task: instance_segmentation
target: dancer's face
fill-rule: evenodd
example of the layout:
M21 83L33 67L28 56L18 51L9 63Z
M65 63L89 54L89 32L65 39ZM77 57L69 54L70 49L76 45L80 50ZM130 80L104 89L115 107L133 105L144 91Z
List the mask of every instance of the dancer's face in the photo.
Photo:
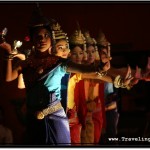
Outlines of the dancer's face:
M110 67L110 62L111 58L110 60L110 54L108 54L108 49L107 48L103 48L101 51L100 55L102 55L100 57L102 62L107 64L106 65L109 69Z
M39 52L43 52L47 50L51 49L51 41L50 34L48 30L43 28L38 28L40 29L36 30L33 36L33 42L36 50L41 51Z
M67 58L70 52L69 45L67 41L65 40L60 40L56 43L55 47L56 49L55 48L56 52L56 55L63 58Z
M87 63L91 64L92 63L95 61L96 55L96 51L94 47L95 46L88 46L86 51L87 53Z
M82 49L78 46L74 47L71 51L71 57L70 58L72 62L79 64L81 64L83 60L84 54Z

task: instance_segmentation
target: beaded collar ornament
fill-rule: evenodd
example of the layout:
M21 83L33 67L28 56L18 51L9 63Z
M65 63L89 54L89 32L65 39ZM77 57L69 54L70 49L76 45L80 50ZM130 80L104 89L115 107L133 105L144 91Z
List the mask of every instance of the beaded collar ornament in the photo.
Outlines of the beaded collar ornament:
M42 54L35 54L34 52L32 53L31 53L29 57L22 63L23 69L23 74L26 88L27 87L32 87L33 84L37 82L38 79L39 81L39 79L44 77L45 76L58 65L60 64L59 57L48 54L45 54L47 53L40 55Z
M27 61L27 62L29 65L31 67L35 69L36 69L39 74L43 73L44 70L48 68L50 68L54 65L58 63L59 59L59 57L47 54L44 54L40 56L39 54L39 56L33 53L34 54L31 54L28 60Z

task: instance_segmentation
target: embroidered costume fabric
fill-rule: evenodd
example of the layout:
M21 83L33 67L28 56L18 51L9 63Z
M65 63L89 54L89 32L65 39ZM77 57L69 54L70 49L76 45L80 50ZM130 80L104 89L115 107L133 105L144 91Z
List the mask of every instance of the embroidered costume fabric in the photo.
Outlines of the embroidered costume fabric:
M61 98L60 90L61 88L61 81L62 77L66 74L65 67L65 63L60 63L60 61L57 57L49 55L41 58L40 59L34 66L34 61L27 61L27 67L24 68L23 73L25 83L27 90L26 88L27 96L27 135L26 139L27 139L26 143L28 144L45 145L69 145L70 143L70 134L68 120L64 111L64 109L61 109L53 113L46 116L42 120L38 120L35 115L37 111L41 111L49 106L54 105L59 102L60 102ZM39 67L42 67L42 73L38 71ZM45 61L43 63L42 60L44 58Z

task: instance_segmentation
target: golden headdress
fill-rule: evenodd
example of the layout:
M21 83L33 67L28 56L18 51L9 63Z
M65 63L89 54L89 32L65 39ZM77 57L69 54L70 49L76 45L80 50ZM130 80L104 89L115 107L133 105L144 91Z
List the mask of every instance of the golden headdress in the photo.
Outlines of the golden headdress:
M85 38L82 32L81 31L79 23L77 21L77 28L70 37L69 40L70 44L75 45L84 45L84 51L86 48L86 44L85 46L86 43Z
M63 32L63 30L61 28L60 24L58 22L54 22L51 27L52 32L52 36L53 40L65 39L68 43L69 42L68 39L67 33Z
M86 48L86 41L84 36L79 27L79 26L78 24L78 29L74 31L74 32L69 38L70 45L78 45L76 46L80 45L83 45L84 59L85 61L87 59Z
M78 45L82 45L86 44L85 38L83 34L82 35L81 30L75 30L75 32L71 35L69 39L71 40L69 40L71 44Z
M101 48L98 50L102 50L100 49L103 47L107 47L107 54L110 60L112 59L110 52L110 46L111 44L110 43L106 38L105 34L100 30L97 40L97 46L99 47L100 45Z
M84 34L85 39L87 44L96 45L96 43L97 43L95 39L91 37L89 31L85 31Z
M60 24L55 20L51 21L53 22L51 26L52 34L52 40L53 48L53 52L56 53L55 46L57 42L57 40L62 40L60 39L66 40L66 41L68 44L68 50L70 51L69 47L69 43L67 33L64 32L61 28Z
M105 34L101 31L100 30L97 40L97 45L107 46L110 45L110 42L106 39Z
M93 45L95 49L96 53L95 51L96 56L96 60L100 60L99 53L98 52L97 43L95 39L91 37L89 31L85 31L84 34L87 46L89 45Z

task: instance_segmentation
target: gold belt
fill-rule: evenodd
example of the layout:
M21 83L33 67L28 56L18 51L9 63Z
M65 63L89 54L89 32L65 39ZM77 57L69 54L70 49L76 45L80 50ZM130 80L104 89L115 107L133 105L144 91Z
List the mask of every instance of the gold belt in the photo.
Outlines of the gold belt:
M57 111L63 108L60 102L55 105L53 106L50 106L42 110L43 111L38 111L36 114L36 118L40 120L42 119L49 114L53 114L52 113Z

